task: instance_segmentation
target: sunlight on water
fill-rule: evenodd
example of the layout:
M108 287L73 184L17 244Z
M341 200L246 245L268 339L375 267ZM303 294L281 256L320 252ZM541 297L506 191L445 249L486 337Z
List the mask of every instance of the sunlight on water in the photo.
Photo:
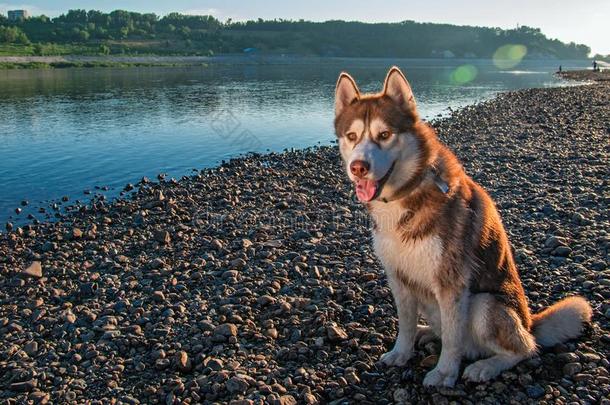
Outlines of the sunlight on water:
M507 44L497 49L493 56L494 65L500 69L510 69L518 65L523 59L527 55L527 50L526 46L522 45L512 44Z
M530 71L518 70L512 70L508 71L501 71L498 73L507 74L517 75L536 74L545 74L545 72Z

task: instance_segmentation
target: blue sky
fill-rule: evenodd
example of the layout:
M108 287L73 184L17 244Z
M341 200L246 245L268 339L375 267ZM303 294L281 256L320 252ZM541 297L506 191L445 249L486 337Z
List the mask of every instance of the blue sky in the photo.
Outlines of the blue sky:
M219 0L203 1L183 0L163 1L159 0L113 1L91 0L0 0L0 13L5 14L8 9L25 8L36 14L55 16L71 8L95 9L109 11L119 8L133 11L152 12L162 15L174 11L193 14L211 14L223 20L230 18L238 20L261 18L284 18L320 21L331 19L357 20L370 22L412 20L424 22L440 22L464 25L495 26L506 28L527 25L540 28L547 36L565 41L572 41L589 45L595 53L610 54L610 0L589 0L585 1L563 0L516 0L512 1L472 0L417 0L413 1L397 0L313 0L305 1L273 0Z

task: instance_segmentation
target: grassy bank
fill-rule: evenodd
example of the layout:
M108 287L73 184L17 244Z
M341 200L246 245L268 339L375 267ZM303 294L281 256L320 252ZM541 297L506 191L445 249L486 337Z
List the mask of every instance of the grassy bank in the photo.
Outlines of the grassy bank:
M80 44L64 44L40 43L38 44L0 44L0 56L52 56L75 55L100 55L99 46Z
M75 44L67 43L63 44L49 43L25 44L0 44L0 57L5 56L66 56L70 55L87 56L163 56L209 56L213 54L208 51L195 49L189 47L187 41L175 41L169 44L159 41L107 41L103 43L83 44Z

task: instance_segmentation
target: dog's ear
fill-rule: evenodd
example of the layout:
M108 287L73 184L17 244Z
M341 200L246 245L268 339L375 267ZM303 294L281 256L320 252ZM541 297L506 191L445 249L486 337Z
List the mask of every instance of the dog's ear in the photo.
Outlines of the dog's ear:
M342 72L339 76L336 86L335 97L335 112L337 116L342 112L345 107L349 105L360 97L360 93L358 88L353 78L349 74Z
M389 97L399 106L406 111L415 111L416 107L415 99L410 85L406 78L397 66L393 66L389 71L384 82L383 94Z

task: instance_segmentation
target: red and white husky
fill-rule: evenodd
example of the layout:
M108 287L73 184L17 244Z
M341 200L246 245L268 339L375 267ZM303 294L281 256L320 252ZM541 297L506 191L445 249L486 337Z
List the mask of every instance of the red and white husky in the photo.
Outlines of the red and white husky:
M432 333L442 340L442 349L438 363L426 376L423 382L425 386L453 386L457 380L462 358L479 359L464 369L463 377L472 381L486 381L534 354L539 346L548 346L579 336L584 322L591 321L591 307L581 296L567 298L537 314L530 314L507 236L494 203L485 190L468 176L453 153L438 140L433 129L419 118L411 87L399 69L393 66L388 73L381 92L377 94L361 94L354 80L345 72L339 76L335 96L335 127L341 154L349 177L354 183L357 197L365 204L373 220L374 249L385 269L398 311L399 331L394 348L379 359L386 365L402 366L411 358L416 338L424 333ZM430 326L417 325L420 313Z

